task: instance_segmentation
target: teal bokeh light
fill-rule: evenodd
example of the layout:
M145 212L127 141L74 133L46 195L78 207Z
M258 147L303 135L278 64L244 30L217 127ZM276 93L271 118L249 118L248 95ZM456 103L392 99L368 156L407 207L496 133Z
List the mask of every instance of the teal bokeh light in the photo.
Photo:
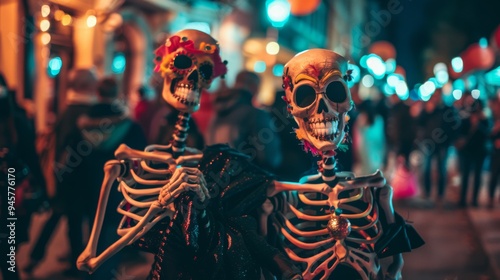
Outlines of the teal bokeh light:
M62 66L62 59L58 56L57 56L50 59L48 65L48 75L53 78L54 77L55 77L60 73Z
M290 4L288 1L284 0L268 0L266 3L266 9L268 18L273 27L283 27L288 20L290 16Z
M124 72L126 65L126 59L123 53L116 53L114 57L112 63L112 69L113 73L118 74L120 74Z

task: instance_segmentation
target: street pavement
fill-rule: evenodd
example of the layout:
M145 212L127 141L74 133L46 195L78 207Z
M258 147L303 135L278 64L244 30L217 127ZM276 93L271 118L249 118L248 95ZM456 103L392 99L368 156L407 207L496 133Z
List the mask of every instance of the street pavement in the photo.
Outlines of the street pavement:
M404 255L405 264L403 271L403 280L500 280L500 201L493 210L486 208L485 191L481 195L481 206L477 208L459 208L455 206L458 192L457 187L450 187L447 194L448 200L441 205L432 205L427 201L417 199L406 201L395 201L395 208L407 221L411 222L427 243L424 246ZM46 257L30 276L22 272L22 279L43 280L78 279L64 276L63 272L69 265L61 260L68 255L68 242L66 236L66 223L63 219L49 245ZM138 280L146 278L152 261L152 256L133 252L129 257L113 274L115 280ZM21 269L27 265L29 248L33 245L30 243L20 246L17 260ZM33 225L31 231L31 236L37 236L44 221L48 218L48 214L37 214L33 219ZM84 274L78 278L83 279Z

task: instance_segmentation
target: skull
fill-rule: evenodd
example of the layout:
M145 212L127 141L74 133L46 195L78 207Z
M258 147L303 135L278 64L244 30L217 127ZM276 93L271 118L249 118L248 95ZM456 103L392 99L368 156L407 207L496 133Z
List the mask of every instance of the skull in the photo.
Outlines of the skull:
M209 88L213 79L219 76L224 75L227 71L226 65L221 60L219 53L219 46L216 40L206 33L196 30L182 30L167 39L165 44L158 48L155 53L157 58L155 71L161 73L164 79L164 85L162 95L165 101L181 112L191 113L197 111L200 105L201 90Z
M351 95L346 82L350 77L350 72L347 68L347 59L332 51L323 49L310 49L296 55L286 64L283 77L283 86L286 94L285 99L289 106L290 112L299 126L297 134L300 140L307 141L313 147L321 152L326 152L336 150L343 139L347 113L353 108Z

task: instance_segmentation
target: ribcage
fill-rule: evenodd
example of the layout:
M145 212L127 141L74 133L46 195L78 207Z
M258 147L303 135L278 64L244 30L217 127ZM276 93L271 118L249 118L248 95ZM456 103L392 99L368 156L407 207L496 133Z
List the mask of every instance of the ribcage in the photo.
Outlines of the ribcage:
M385 180L379 172L369 176L352 179L340 179L334 187L322 193L303 192L299 189L287 192L285 196L286 211L280 212L277 218L283 238L283 245L288 256L302 266L304 279L339 279L333 277L337 270L341 270L347 267L356 271L360 279L372 279L376 277L379 267L374 250L374 245L383 233L379 219L379 210L374 198L375 191L374 187L381 187L385 185ZM348 219L351 225L351 232L343 238L336 238L331 235L327 225L336 209L342 219ZM314 176L307 178L306 183L318 183L320 177Z

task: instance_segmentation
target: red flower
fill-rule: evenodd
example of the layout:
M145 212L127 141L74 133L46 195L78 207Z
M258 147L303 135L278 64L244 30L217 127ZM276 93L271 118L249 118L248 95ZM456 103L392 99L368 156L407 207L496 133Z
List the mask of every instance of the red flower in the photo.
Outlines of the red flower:
M193 40L182 41L179 36L173 36L169 38L167 43L159 47L155 52L156 58L154 71L160 71L161 58L167 54L173 53L182 47L188 52L192 54L205 54L211 57L214 64L213 74L213 78L223 75L227 73L227 68L225 63L221 59L219 52L219 48L211 53L206 53L202 50L195 48Z

